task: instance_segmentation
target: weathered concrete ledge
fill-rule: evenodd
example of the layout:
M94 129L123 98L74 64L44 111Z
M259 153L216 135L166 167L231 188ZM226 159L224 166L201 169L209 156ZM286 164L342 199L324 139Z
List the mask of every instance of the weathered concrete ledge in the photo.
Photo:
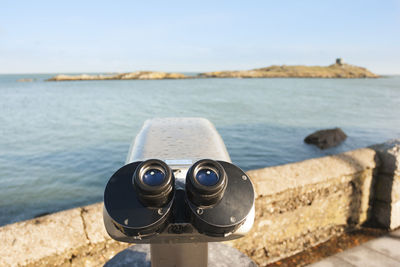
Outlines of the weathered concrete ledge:
M256 262L261 266L292 255L323 242L334 236L358 227L369 220L374 220L380 223L385 228L394 229L400 226L400 175L400 140L393 140L386 143L331 156L307 160L301 162L247 172L256 186L257 195L256 200L256 221L250 233L244 238L229 242L234 246L251 257Z
M250 234L240 240L232 241L233 245L252 257L258 264L263 265L294 254L325 241L337 234L341 234L344 230L354 228L367 220L371 211L370 202L373 195L372 188L372 183L378 164L375 151L371 149L360 149L333 156L307 160L302 162L257 170L248 173L254 182L257 190L256 207L257 219Z
M88 206L72 209L25 221L4 226L0 228L0 242L2 245L0 252L0 266L67 266L71 265L82 266L99 266L105 262L121 250L129 246L128 244L116 242L110 239L103 226L102 212L103 204L99 203Z
M294 254L324 241L347 230L355 229L368 220L374 218L384 226L392 229L400 226L400 163L400 141L396 140L369 148L360 149L332 156L308 160L296 163L250 171L248 173L255 185L257 194L256 201L256 219L252 231L245 237L238 240L227 242L249 256L260 266ZM114 255L129 245L111 241L104 229L102 217L102 202L88 206L64 211L39 218L0 227L0 242L2 246L0 253L0 266L84 265L89 266L97 266L103 264Z

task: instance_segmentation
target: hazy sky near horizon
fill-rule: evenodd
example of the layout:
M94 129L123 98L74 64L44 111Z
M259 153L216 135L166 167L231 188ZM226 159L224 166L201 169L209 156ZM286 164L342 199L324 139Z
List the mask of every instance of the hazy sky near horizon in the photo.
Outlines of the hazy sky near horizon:
M400 1L273 1L72 1L2 1L0 5L0 73L119 72L141 70L175 71L190 72L220 70L247 69L277 64L329 65L338 57L342 57L345 62L366 67L379 74L400 74Z

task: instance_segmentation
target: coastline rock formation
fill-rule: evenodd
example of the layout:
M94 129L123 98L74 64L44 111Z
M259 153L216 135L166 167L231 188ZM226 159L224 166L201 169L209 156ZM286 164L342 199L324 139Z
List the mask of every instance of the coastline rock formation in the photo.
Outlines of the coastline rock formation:
M279 66L275 65L263 68L240 71L224 71L208 72L199 74L199 77L208 78L290 78L361 78L378 78L379 76L371 72L365 68L347 64L336 63L328 66L305 66L301 65L289 66L283 65Z
M20 78L22 79L18 79L17 82L31 82L36 81L36 79L30 78Z
M138 72L124 73L109 75L90 75L86 74L76 75L57 75L53 77L46 80L47 81L73 81L96 80L149 80L172 79L181 79L188 78L186 75L179 73L153 72L151 71L136 71Z
M74 75L57 75L45 81L75 81L98 80L150 80L173 79L202 78L378 78L379 76L371 72L365 68L343 63L339 57L335 62L337 63L327 66L309 66L299 65L289 66L283 65L279 66L275 65L263 68L249 70L233 71L220 71L200 73L196 76L187 76L181 73L154 72L152 71L141 71L126 73L108 74L98 74L90 75L86 74Z
M313 144L320 148L321 149L325 149L336 146L343 142L347 137L347 135L339 128L335 128L333 129L319 130L307 136L304 140L305 143L309 144Z

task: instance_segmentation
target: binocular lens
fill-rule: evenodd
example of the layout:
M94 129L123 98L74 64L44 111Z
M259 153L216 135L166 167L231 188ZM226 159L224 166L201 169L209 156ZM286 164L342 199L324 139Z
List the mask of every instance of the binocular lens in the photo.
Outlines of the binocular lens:
M150 186L157 186L161 185L164 181L165 177L165 173L158 169L153 168L146 171L143 175L142 179L144 183Z
M213 186L217 184L219 180L219 177L217 173L213 170L208 168L204 168L204 169L199 170L196 175L196 178L198 182L202 185L207 186Z

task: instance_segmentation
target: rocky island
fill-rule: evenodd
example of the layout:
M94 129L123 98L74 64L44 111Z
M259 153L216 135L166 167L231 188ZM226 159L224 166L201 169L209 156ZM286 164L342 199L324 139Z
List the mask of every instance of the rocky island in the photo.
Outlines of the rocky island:
M275 65L263 68L249 70L235 71L222 71L208 72L199 74L199 77L210 78L378 78L379 76L362 67L342 63L340 59L337 59L336 63L328 66L312 66L296 65L292 66L280 65L282 66Z
M97 80L149 80L172 79L183 79L188 77L184 74L178 73L156 72L148 71L136 71L138 72L122 73L115 74L109 75L101 75L103 74L95 75L82 74L80 75L57 75L53 77L46 80L47 81L74 81Z
M365 68L343 63L339 57L334 64L327 66L313 66L295 65L291 66L283 65L279 66L277 65L249 70L229 71L218 71L201 73L195 76L188 76L181 73L156 72L152 71L141 71L126 73L122 73L106 75L99 74L91 75L86 74L76 75L57 75L45 81L74 81L97 80L150 80L173 79L202 78L378 78L379 76L371 72Z

